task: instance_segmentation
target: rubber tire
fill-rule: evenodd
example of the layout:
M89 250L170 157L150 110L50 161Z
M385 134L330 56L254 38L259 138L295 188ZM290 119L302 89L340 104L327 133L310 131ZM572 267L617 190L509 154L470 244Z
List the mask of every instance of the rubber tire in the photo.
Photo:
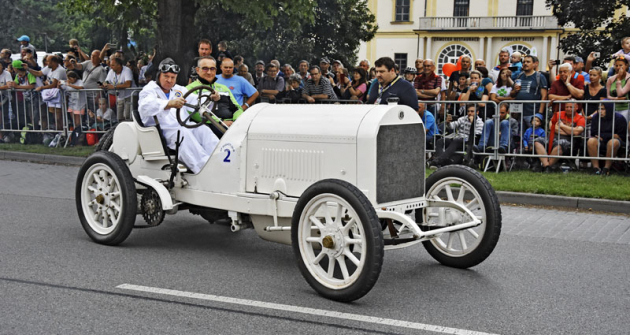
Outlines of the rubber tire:
M341 302L350 302L361 298L371 290L377 281L381 271L384 255L384 245L381 225L374 208L364 194L355 186L345 181L334 179L326 179L317 182L309 187L300 197L292 215L291 238L293 250L299 270L310 286L321 295L329 299ZM314 197L324 193L331 193L339 196L348 202L357 213L365 231L367 248L366 261L362 272L357 280L352 286L339 290L334 290L326 287L319 283L311 274L304 263L300 250L298 239L298 232L300 228L300 217L307 203Z
M113 143L113 137L115 129L118 125L120 123L117 123L105 133L95 147L95 152L102 151L109 151L109 149Z
M464 269L472 267L481 263L492 253L498 242L502 224L502 216L498 198L493 188L487 180L477 171L469 167L461 165L450 165L438 169L427 178L426 183L426 193L438 182L442 179L449 177L456 177L464 180L474 187L481 199L486 210L486 227L481 241L475 250L466 255L459 257L454 257L446 255L436 248L431 241L424 241L423 244L428 253L436 260L442 264L451 267ZM416 209L416 222L419 224L423 222L422 215L422 211Z
M137 200L136 189L133 178L125 162L117 155L108 151L99 151L90 155L84 162L78 174L75 189L75 200L78 214L82 225L88 236L95 242L106 245L117 245L121 243L130 235L135 223L137 212ZM118 225L111 233L104 235L95 232L90 226L85 218L81 202L82 183L86 173L90 167L97 163L102 163L110 167L116 176L120 184L123 207L121 214L121 220Z

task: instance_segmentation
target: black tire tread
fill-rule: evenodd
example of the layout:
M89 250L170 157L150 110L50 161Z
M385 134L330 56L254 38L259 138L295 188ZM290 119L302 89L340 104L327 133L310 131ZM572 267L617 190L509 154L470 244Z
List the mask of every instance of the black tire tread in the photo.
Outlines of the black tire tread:
M501 230L502 221L502 217L499 200L491 184L477 171L467 166L459 165L448 165L450 166L441 167L428 177L426 181L426 190L428 191L434 183L445 177L451 176L455 173L464 171L471 174L472 179L467 181L474 186L478 182L482 188L477 190L481 198L484 198L484 193L489 196L488 202L484 201L484 206L486 210L486 228L482 240L477 248L469 254L461 257L450 257L437 250L430 241L423 242L424 247L431 256L442 264L452 267L463 269L473 267L481 263L492 253L498 242Z
M294 210L292 219L291 236L293 250L300 270L302 274L312 288L320 294L330 299L341 302L351 302L365 296L373 287L376 283L380 275L384 256L384 246L382 232L378 217L374 208L365 195L355 186L345 181L336 179L325 179L317 182L309 187L301 196ZM373 250L372 264L365 264L364 271L369 269L369 273L361 274L364 280L358 279L356 284L343 290L335 291L329 289L321 286L311 275L302 260L297 239L300 218L304 207L312 197L308 194L315 192L314 196L321 193L332 193L330 192L318 192L320 188L328 187L328 184L334 184L350 192L356 199L365 212L370 223L369 228L371 229ZM351 202L352 198L345 201Z
M111 146L113 143L113 136L115 129L118 125L120 123L118 123L113 126L102 136L100 141L97 144L95 148L95 152L100 151L108 151Z

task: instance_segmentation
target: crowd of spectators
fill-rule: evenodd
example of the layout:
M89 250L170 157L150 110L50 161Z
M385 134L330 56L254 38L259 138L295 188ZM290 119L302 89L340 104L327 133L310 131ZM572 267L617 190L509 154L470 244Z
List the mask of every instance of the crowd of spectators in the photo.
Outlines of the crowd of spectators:
M500 153L535 154L540 158L529 162L533 170L551 172L560 159L556 156L574 154L582 147L585 154L598 158L608 158L626 154L629 112L628 97L630 93L630 38L624 38L608 73L592 65L599 53L591 52L585 62L579 57L567 56L561 61L550 61L543 70L536 55L525 55L506 48L499 52L497 66L489 67L484 59L475 60L464 54L459 60L459 67L448 76L437 74L435 61L428 59L416 59L414 66L400 69L390 57L379 58L371 68L369 60L362 60L355 66L345 66L342 61L322 56L315 65L304 59L294 65L281 63L277 60L257 60L250 68L242 55L233 55L225 41L218 42L215 53L210 39L201 39L197 46L198 59L189 72L188 87L219 84L225 99L224 121L230 123L257 102L282 103L351 103L384 104L393 101L412 107L422 117L427 133L427 148L437 150L430 164L438 166L461 162L461 152L484 153L495 149ZM142 54L127 55L114 45L107 44L101 49L86 53L77 40L71 40L66 55L56 54L48 55L38 64L36 49L25 34L18 39L21 57L17 60L11 60L12 51L4 48L0 53L0 90L2 118L0 124L4 130L24 126L30 129L62 130L65 116L74 127L83 126L101 131L106 130L117 122L131 119L132 104L130 88L142 87L152 80L150 73L154 55ZM602 165L594 158L592 164L595 173L609 174L613 162L608 160ZM15 141L16 132L0 132L0 139L6 142ZM577 100L603 101L607 103L576 103ZM42 141L51 142L47 132ZM467 157L474 165L476 160Z

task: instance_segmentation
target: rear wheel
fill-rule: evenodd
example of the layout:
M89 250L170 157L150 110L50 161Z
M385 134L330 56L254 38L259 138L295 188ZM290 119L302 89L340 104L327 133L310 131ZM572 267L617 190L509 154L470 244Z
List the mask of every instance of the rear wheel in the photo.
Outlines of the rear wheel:
M107 151L99 151L88 157L81 168L77 178L75 195L77 211L83 228L91 239L98 243L109 245L116 245L124 241L130 234L135 222L137 203L136 189L133 178L127 166L121 158L115 154Z
M469 209L482 222L479 226L449 233L443 233L431 240L423 242L426 249L431 256L442 264L458 268L467 268L477 265L486 259L492 252L498 242L501 228L501 212L499 202L494 190L487 180L478 172L468 167L457 165L453 165L439 169L428 177L426 183L426 199L431 200L440 200L453 201ZM467 222L472 220L468 214L454 208L438 207L428 207L421 211L416 211L416 219L422 230L427 230L450 226L458 223Z
M116 126L117 128L118 123L114 125L101 137L101 138L99 142L97 144L95 148L95 152L98 151L109 151L109 149L113 143L113 136Z
M293 249L301 272L309 284L321 295L333 300L347 302L356 300L368 293L375 284L380 274L384 251L381 227L374 209L364 194L353 185L341 180L328 179L317 182L307 189L300 198L293 213L291 233Z

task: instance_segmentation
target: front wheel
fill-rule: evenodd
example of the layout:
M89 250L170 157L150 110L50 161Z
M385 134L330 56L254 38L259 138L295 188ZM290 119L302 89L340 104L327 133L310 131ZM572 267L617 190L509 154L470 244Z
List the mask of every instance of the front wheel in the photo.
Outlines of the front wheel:
M364 194L353 185L341 180L327 179L315 183L304 192L297 203L293 214L291 230L293 250L300 270L310 286L322 296L336 301L349 302L360 298L367 294L375 284L380 274L384 252L383 240L380 223L374 209Z
M108 151L98 151L87 158L80 170L77 179L75 193L77 211L82 225L89 237L96 242L107 245L116 245L124 241L130 234L135 222L137 203L136 189L133 178L125 162L117 155Z
M494 190L487 180L478 172L468 167L457 165L453 165L438 169L427 178L426 185L427 190L426 195L427 200L439 200L452 201L468 208L482 222L479 226L458 231L440 234L431 240L423 242L425 248L432 257L444 265L459 268L468 268L477 265L485 260L492 252L498 242L502 221L499 202ZM466 213L453 208L437 207L428 207L421 211L416 211L416 219L422 230L445 227L455 224L473 220Z

